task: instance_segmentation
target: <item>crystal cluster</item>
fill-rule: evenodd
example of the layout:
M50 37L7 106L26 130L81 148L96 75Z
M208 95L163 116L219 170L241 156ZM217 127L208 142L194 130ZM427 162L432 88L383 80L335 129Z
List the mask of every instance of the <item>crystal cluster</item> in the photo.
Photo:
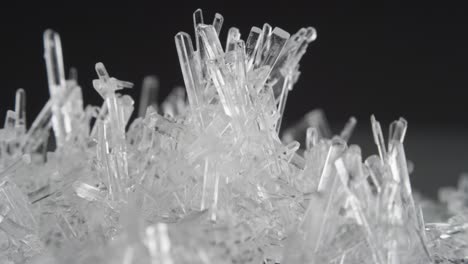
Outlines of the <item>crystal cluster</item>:
M84 106L80 87L73 69L66 79L59 35L49 29L43 34L50 98L30 127L26 128L25 91L20 88L16 94L15 110L7 112L4 128L0 131L0 263L136 263L167 264L276 263L293 264L316 263L465 263L468 259L468 178L462 178L459 187L442 189L440 193L441 202L425 201L412 193L407 162L403 145L408 122L402 118L391 123L386 144L379 122L372 116L371 123L378 154L364 159L358 146L347 143L357 122L352 117L339 135L332 135L322 111L314 110L296 125L287 129L280 140L279 131L288 94L299 77L299 61L316 35L314 28L303 28L291 36L283 30L266 24L261 28L253 27L244 42L238 28L230 27L224 49L218 36L223 23L223 17L217 13L211 24L206 23L200 9L194 12L195 35L193 44L190 36L182 32L174 37L186 88L176 88L160 105L157 100L158 80L151 76L144 79L137 119L129 122L135 106L131 97L120 93L134 84L111 77L102 63L96 63L97 79L93 81L93 87L103 100L102 106ZM435 223L425 223L423 216L429 219L437 219Z

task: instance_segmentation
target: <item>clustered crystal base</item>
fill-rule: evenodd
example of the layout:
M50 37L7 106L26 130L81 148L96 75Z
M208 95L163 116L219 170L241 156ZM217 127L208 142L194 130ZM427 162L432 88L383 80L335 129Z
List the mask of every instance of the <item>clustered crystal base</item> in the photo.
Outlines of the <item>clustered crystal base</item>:
M188 34L180 33L174 36L186 89L176 88L161 105L157 103L158 82L153 76L144 79L138 117L129 124L134 100L117 92L133 85L110 76L102 63L96 63L97 79L93 81L94 88L104 100L102 107L84 106L74 70L65 78L60 39L57 33L49 30L44 33L45 58L48 75L50 98L30 127L26 130L25 91L17 90L15 111L7 111L5 125L0 134L0 263L142 263L163 264L280 263L284 264L361 263L395 264L410 263L466 263L468 254L468 178L461 178L459 189L449 188L441 189L439 203L421 199L412 192L403 145L407 124L403 117L392 123L386 145L379 122L372 116L372 130L379 154L363 160L359 146L347 144L357 120L351 118L339 135L333 136L321 111L312 111L298 124L286 130L281 141L278 135L287 97L299 75L299 61L316 35L314 28L303 28L291 36L281 29L265 24L262 29L253 27L246 41L241 40L239 30L230 27L224 50L218 37L224 18L217 13L212 24L205 23L201 10L194 12L195 32L195 49Z

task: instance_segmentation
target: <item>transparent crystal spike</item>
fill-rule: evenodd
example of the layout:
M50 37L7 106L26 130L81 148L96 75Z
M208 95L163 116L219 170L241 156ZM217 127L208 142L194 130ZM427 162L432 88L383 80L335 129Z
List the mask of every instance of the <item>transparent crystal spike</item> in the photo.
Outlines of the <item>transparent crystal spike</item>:
M306 131L306 150L309 150L315 146L318 142L318 133L316 128L314 127L308 127Z
M395 141L403 143L406 134L407 126L408 126L407 122L404 118L400 118L400 119L395 121L390 124L389 130L388 147L389 151L391 151L393 147Z
M215 30L219 37L219 35L224 21L224 17L221 14L217 13L216 13L212 24L215 29Z
M385 162L387 158L387 152L385 146L385 144L381 127L379 122L375 119L374 115L372 115L371 118L371 123L374 139L375 144L377 145L380 157L383 163L384 162Z
M239 109L236 105L236 97L233 93L234 91L232 86L233 84L229 79L229 74L223 60L224 54L220 42L213 26L208 25L198 25L198 33L201 37L208 59L209 57L210 62L208 66L211 78L217 90L225 112L229 116L237 116Z
M217 164L207 159L204 164L203 182L202 189L201 211L207 209L211 209L211 220L216 221L216 213L218 204L219 188L219 174L217 170Z
M227 38L226 45L225 49L226 53L234 50L235 48L236 43L240 40L240 36L241 36L239 29L234 27L231 27L228 32L228 36ZM244 63L246 62L241 62Z
M281 126L282 121L284 114L285 107L288 96L289 90L291 90L292 84L293 86L293 81L291 80L291 76L287 75L284 79L283 85L282 92L280 96L278 108L280 117L276 125L276 129L277 133L279 133Z
M414 201L412 201L412 191L409 177L408 168L406 161L406 158L402 142L397 142L399 143L395 143L395 146L389 156L389 164L395 181L403 183L403 188L405 191L407 199L411 199L411 203L414 207Z
M259 66L261 62L267 54L266 54L269 49L270 42L270 38L272 33L272 28L269 24L265 23L262 28L261 33L259 40L259 44L258 49L255 53L254 56L254 60L253 64L254 68L259 68Z
M352 134L357 123L357 119L355 117L351 117L348 121L340 134L340 137L347 142L348 142Z
M26 128L26 94L24 90L25 89L18 89L16 92L15 109L16 117L15 128L19 131L24 132Z
M346 147L346 143L340 139L333 139L329 148L324 165L323 166L320 177L317 190L320 192L324 191L333 174L331 173L334 169L334 165L333 165L336 158L344 151Z
M279 28L275 28L272 31L270 26L266 23L263 29L262 46L260 52L257 54L254 68L266 67L268 75L269 74L281 53L283 48L290 36L287 32Z
M6 131L13 132L16 124L17 115L15 111L9 110L7 110L7 113L5 117L4 126L3 126Z
M138 116L140 117L144 117L148 107L151 106L155 107L157 109L158 102L159 82L159 81L156 76L147 76L143 79L142 90L140 95Z
M256 55L261 47L261 43L262 31L260 28L256 27L252 27L246 42L246 51L247 67L245 67L249 70L251 69L254 63Z
M197 64L195 60L195 56L194 51L190 37L187 33L181 32L175 36L175 40L178 54L183 76L189 102L192 109L196 109L202 101L200 92L199 81L200 68L197 68Z
M187 110L185 89L182 87L175 87L171 92L166 98L161 106L163 114L169 116L174 117L183 115Z
M210 25L205 25L201 24L197 27L197 31L201 38L202 38L207 55L209 59L214 60L218 60L222 58L223 58L224 53L219 39L217 35L214 27Z
M62 147L65 142L66 136L66 132L63 115L61 112L59 105L61 105L63 95L66 89L65 77L63 59L60 37L57 33L49 29L45 31L43 36L44 44L44 56L46 64L48 81L49 83L49 91L52 101L52 120L56 143L59 148Z
M49 29L45 31L43 36L44 40L44 57L46 62L48 82L49 82L49 89L51 96L58 96L62 93L65 88L65 76L63 60L62 49L60 37L57 33Z
M196 50L199 51L201 50L200 43L200 39L198 35L197 29L198 25L203 24L205 24L204 21L202 9L197 9L193 14L193 20L194 28L196 43Z

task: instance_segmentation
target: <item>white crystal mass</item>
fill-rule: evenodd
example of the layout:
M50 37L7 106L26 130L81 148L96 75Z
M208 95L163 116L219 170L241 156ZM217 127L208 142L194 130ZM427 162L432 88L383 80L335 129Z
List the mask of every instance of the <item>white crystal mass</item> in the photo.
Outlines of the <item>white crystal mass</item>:
M462 178L458 189L450 188L440 189L440 203L422 199L412 193L407 162L403 146L407 123L403 117L391 123L386 144L379 122L372 116L372 129L378 153L363 160L359 146L346 144L357 122L352 117L340 134L333 136L321 111L312 111L293 127L286 129L282 141L278 135L288 94L299 77L299 61L316 35L314 28L303 28L291 36L283 30L266 24L261 28L253 27L244 42L237 28L230 28L224 50L218 37L224 18L217 13L211 25L205 22L201 9L194 12L195 46L188 34L181 32L174 37L186 88L177 88L159 105L157 100L158 80L150 76L144 79L137 119L128 124L134 108L133 99L119 92L134 85L111 77L102 63L96 63L97 79L93 81L94 88L104 100L102 106L84 106L80 87L73 69L66 79L59 35L50 29L43 34L50 98L30 127L26 129L25 90L17 90L15 110L7 112L4 128L0 132L0 263L139 263L166 264L279 263L283 264L362 263L394 264L415 263L465 263L468 259L468 178ZM305 143L302 147L298 141L305 136ZM426 224L422 215L434 222Z

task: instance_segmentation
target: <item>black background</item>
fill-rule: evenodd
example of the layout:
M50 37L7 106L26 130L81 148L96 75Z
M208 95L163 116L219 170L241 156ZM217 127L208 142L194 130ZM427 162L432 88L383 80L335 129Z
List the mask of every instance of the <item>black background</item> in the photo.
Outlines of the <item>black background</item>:
M385 128L393 120L403 115L410 123L406 141L407 157L415 163L414 185L426 194L435 195L437 186L455 184L460 172L468 170L468 38L468 9L461 5L452 6L442 1L409 4L376 1L372 3L322 1L302 3L290 1L274 2L209 2L155 1L143 3L131 2L126 5L76 2L55 4L43 3L39 6L23 2L2 7L0 19L0 50L1 54L0 73L1 80L0 113L13 108L15 90L20 87L25 88L28 96L27 104L29 124L49 97L43 56L42 32L49 27L61 34L66 69L72 66L77 68L86 103L101 105L101 100L90 84L95 77L94 64L99 61L103 62L112 76L136 83L135 89L128 92L137 99L142 78L149 74L158 74L162 86L161 97L165 96L174 86L183 84L174 42L175 33L182 31L193 33L192 12L199 7L204 10L205 20L211 21L216 11L224 15L225 21L221 37L224 41L228 27L237 26L245 38L252 26L261 26L266 22L294 33L302 26L314 26L318 31L318 40L311 44L301 63L301 78L290 95L287 106L285 124L293 122L315 107L324 109L336 133L350 116L354 115L358 120L358 129L352 141L361 145L366 156L377 152L372 143L369 117L373 112Z

